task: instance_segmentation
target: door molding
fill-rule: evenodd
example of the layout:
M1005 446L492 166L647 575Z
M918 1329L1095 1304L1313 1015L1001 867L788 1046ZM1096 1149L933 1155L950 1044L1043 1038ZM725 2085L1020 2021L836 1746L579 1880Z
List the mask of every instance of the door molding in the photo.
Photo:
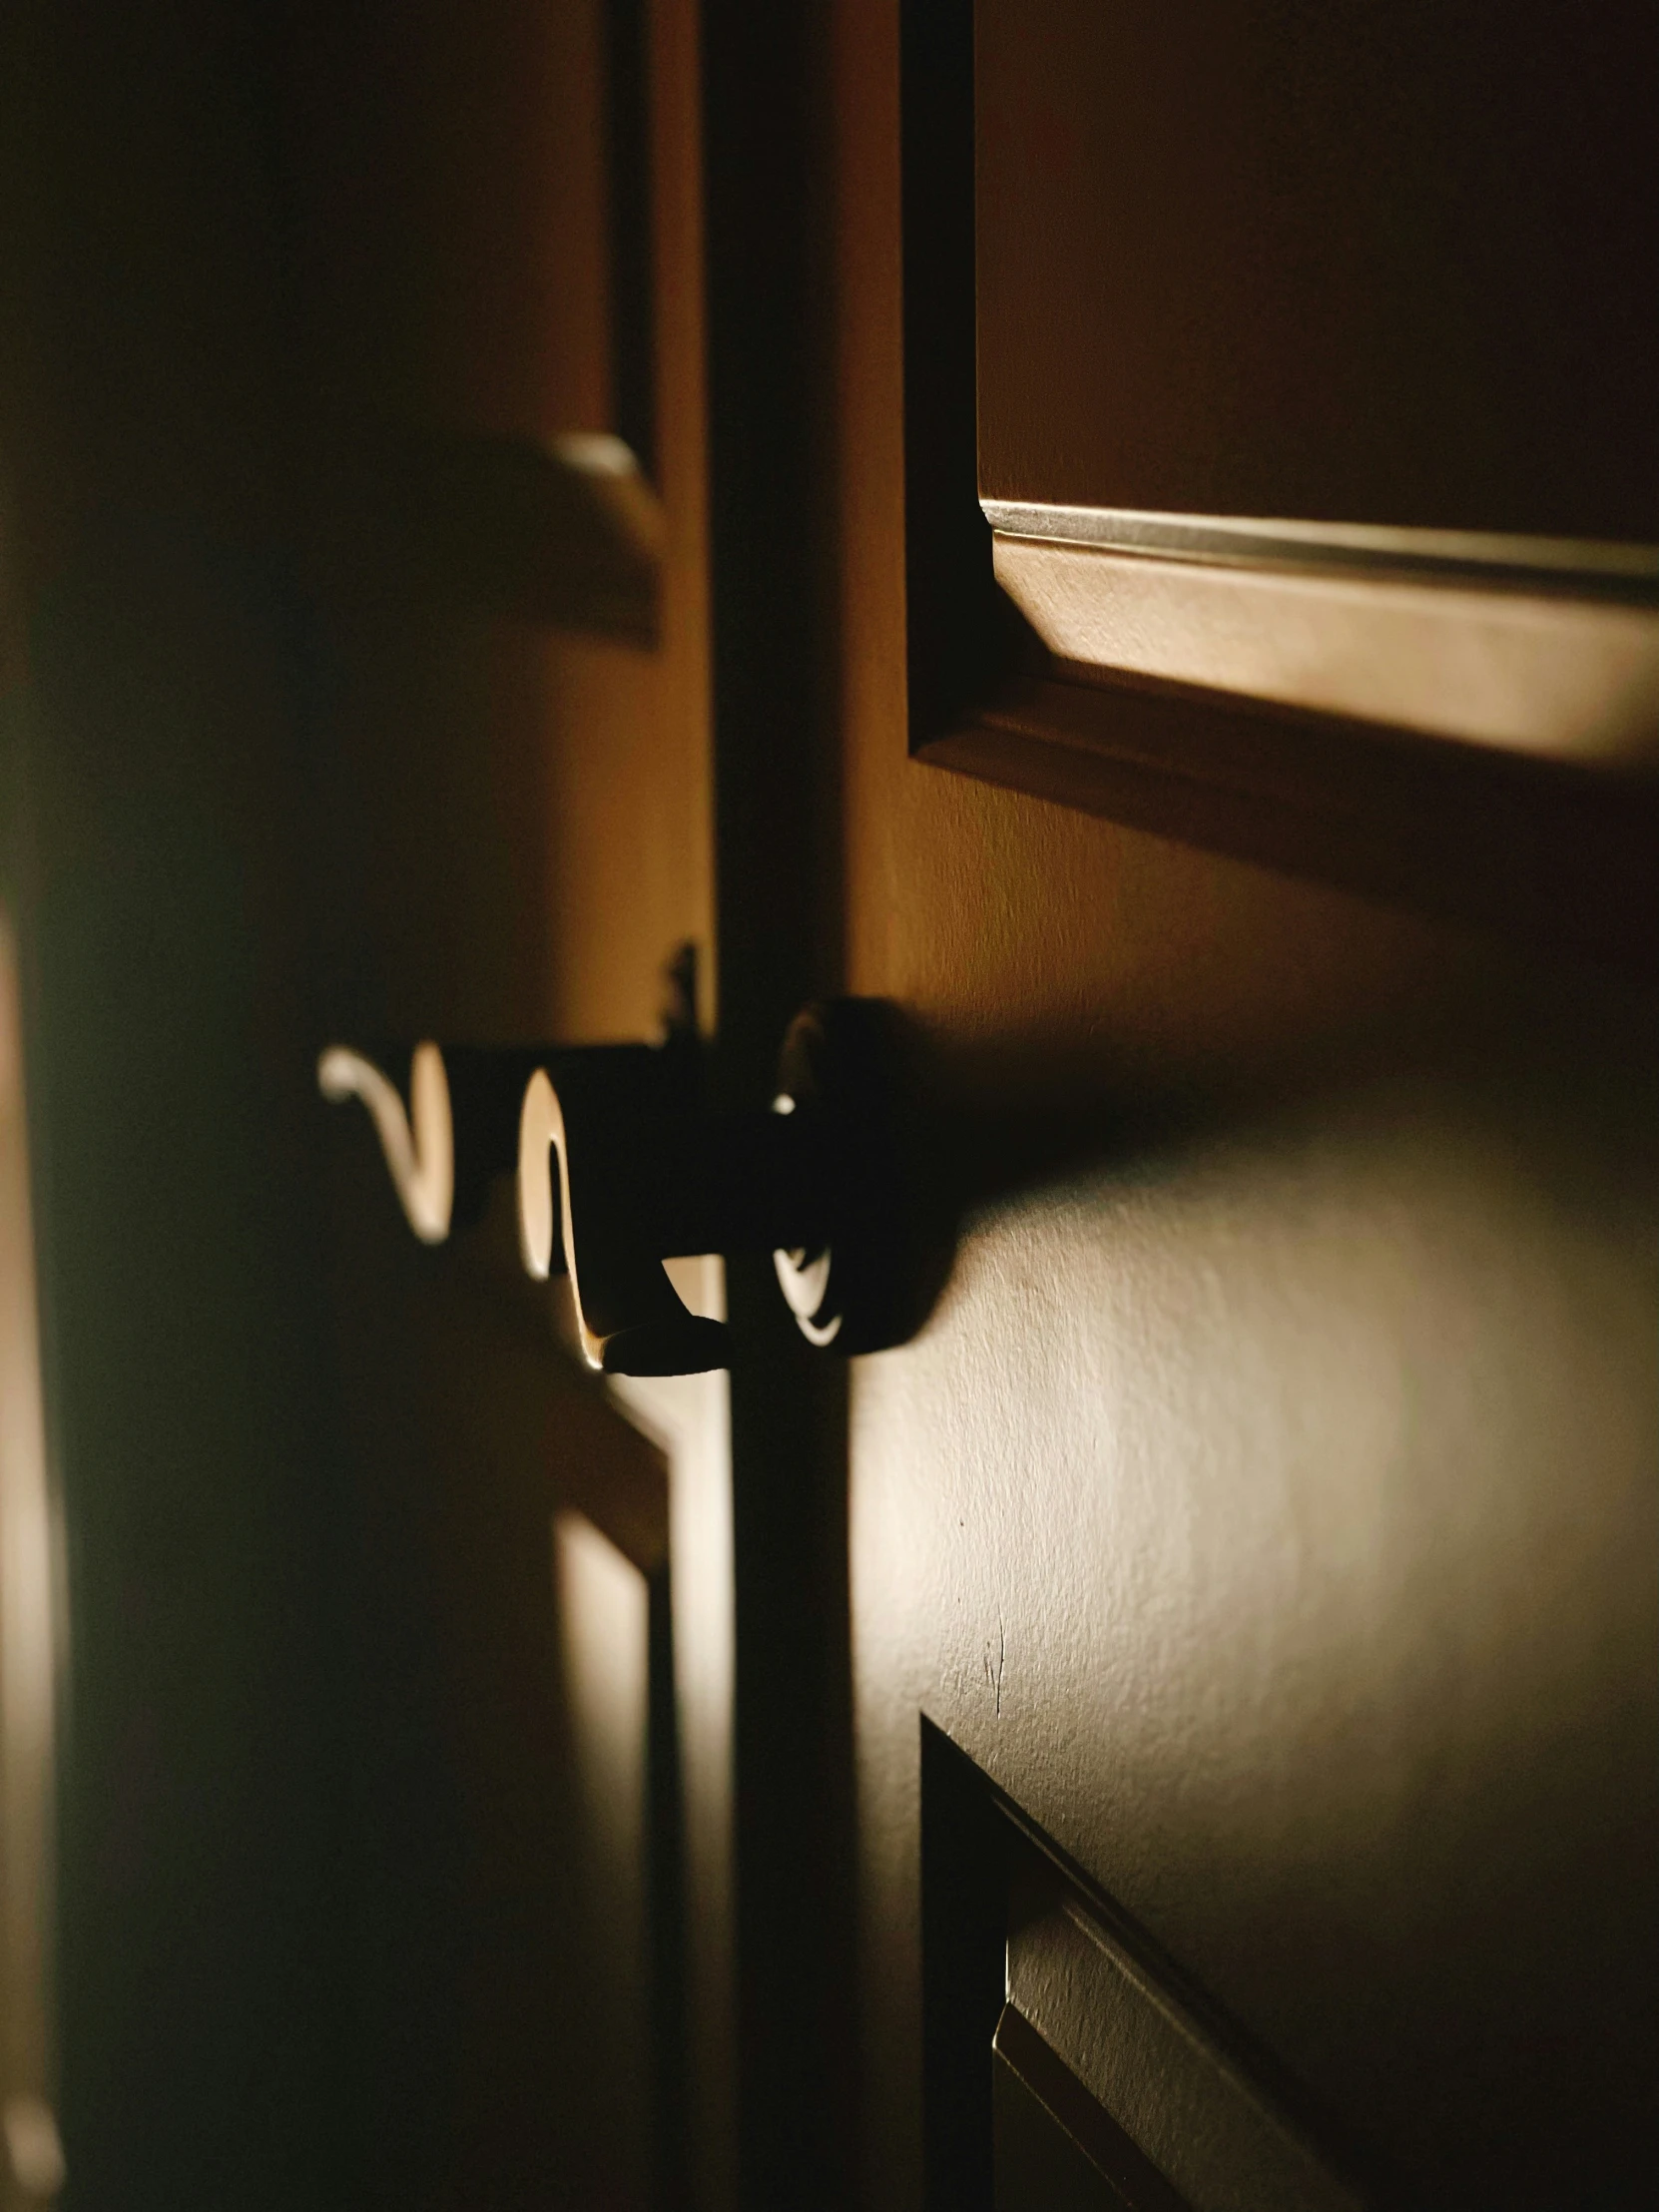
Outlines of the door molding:
M1659 938L1659 548L1244 518L981 503L976 439L973 39L972 0L902 0L901 43L906 625L910 754L923 762L1266 864L1651 971Z
M919 1716L925 2202L939 2212L966 2212L998 2201L997 2086L1009 2074L1132 2204L1208 2212L1225 2204L1272 2204L1286 2212L1348 2212L1400 2200L1399 2185L1372 2144L1360 2142L1283 2062L1205 1990L925 1713Z

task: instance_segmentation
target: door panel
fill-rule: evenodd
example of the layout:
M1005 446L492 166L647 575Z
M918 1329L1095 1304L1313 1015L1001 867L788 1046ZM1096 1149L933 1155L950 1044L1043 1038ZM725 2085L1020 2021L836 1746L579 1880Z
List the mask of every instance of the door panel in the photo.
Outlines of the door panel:
M1292 517L1651 542L1659 515L1659 447L1645 394L1659 359L1658 234L1646 173L1647 94L1659 66L1659 29L1640 3L1584 12L1557 0L1498 10L1473 0L1389 7L1238 6L1231 0L1102 9L1082 0L981 0L977 12L979 442L981 492L986 498L1206 516Z
M917 1716L924 1715L1419 2202L1626 2201L1641 2175L1652 1927L1654 1528L1652 1001L1604 972L1530 960L1499 940L944 774L907 754L917 665L902 611L917 478L905 476L905 412L896 10L842 14L836 88L845 971L852 988L897 998L928 1030L956 1110L1093 1120L1072 1172L1039 1191L1007 1190L968 1217L950 1285L917 1342L853 1370L850 1513L871 2194L909 2204L922 2189L920 2034L937 1947L919 1957ZM1071 137L1032 130L1021 190L1052 182ZM1076 243L1027 210L1033 272ZM1006 360L1040 364L1042 335L1008 318ZM1254 395L1271 434L1293 436L1294 411ZM1117 158L1108 135L1076 146L1078 163ZM1173 100L1189 82L1172 57L1158 81ZM1014 70L1039 67L1025 16Z
M316 763L323 1037L509 1043L651 1038L662 1014L664 961L691 943L711 974L694 11L682 6L455 7L326 13L291 86L324 430L444 455L443 501L420 492L394 511L459 520L436 557L364 560L361 518L326 510L318 533L334 630L330 742ZM409 1242L366 1126L343 1115L330 1125L332 1300L357 1465L370 1740L363 1795L372 1875L360 1966L375 2201L634 2205L718 2199L730 2158L729 1622L723 1379L700 1377L669 1410L611 1396L574 1365L548 1292L524 1282L508 1207L432 1254ZM655 558L653 637L540 620L535 594L513 590L512 537L477 488L476 456L558 457L569 439L637 443L629 489ZM493 608L465 564L476 554L500 588Z
M1656 344L1643 123L1618 57L1653 37L1645 11L1596 20L1534 10L1525 36L1477 9L1387 16L1189 9L1178 32L1136 8L1026 10L905 0L899 15L905 637L910 750L962 772L1270 865L1644 968L1658 932L1654 764L1659 520L1645 417L1625 370ZM1630 266L1579 311L1534 319L1534 308L1609 259ZM1596 144L1539 123L1549 104L1602 117ZM1388 345L1365 337L1375 314L1389 320ZM1616 476L1623 508L1597 504Z
M5 12L4 562L21 587L30 687L16 787L28 810L18 881L31 1003L47 1330L66 1503L74 1738L62 1833L61 2093L72 2203L638 2204L683 2188L716 2201L730 2158L730 1609L723 1384L683 1396L666 1427L590 1388L521 1276L502 1215L438 1255L409 1241L366 1124L323 1107L313 1077L322 1045L650 1036L666 959L690 942L711 974L695 11L685 6L160 1L142 6ZM561 1640L551 1527L562 1511L601 1529L645 1618L626 1757L585 1768L578 1669ZM595 1804L618 1812L614 1852L581 1843ZM699 1923L689 1944L679 1895L690 1862Z
M614 436L640 408L641 349L655 406L648 420L660 561L659 645L652 651L445 605L362 563L355 539L329 538L346 632L339 649L353 747L328 767L318 819L328 867L330 1012L336 1021L392 1037L424 1024L475 1039L649 1037L661 1016L661 965L681 942L708 943L712 912L702 418L699 174L695 12L674 0L644 10L649 141L624 220L647 220L625 263L645 255L653 312L614 316L606 128L609 49L625 38L627 6L537 10L505 0L487 10L377 10L321 39L321 57L297 73L295 127L318 141L301 171L322 429L429 430L452 442L507 437L544 449L569 436ZM419 1006L388 993L380 947L396 946Z

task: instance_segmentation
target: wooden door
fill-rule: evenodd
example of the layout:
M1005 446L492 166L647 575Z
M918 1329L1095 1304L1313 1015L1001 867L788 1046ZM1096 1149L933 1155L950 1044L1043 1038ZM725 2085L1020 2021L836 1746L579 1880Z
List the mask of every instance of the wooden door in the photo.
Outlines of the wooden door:
M38 715L31 1066L58 1149L45 1215L76 1640L60 2020L70 2195L125 2203L729 2201L754 2205L1620 2203L1645 2180L1653 1970L1653 270L1646 9L1013 5L966 0L269 8L166 0L82 19L18 10L26 128L6 136L24 279L4 350ZM918 1034L955 1223L954 1264L914 1340L846 1367L806 1345L761 1254L729 1264L734 1371L607 1400L581 1385L486 1225L440 1264L408 1243L364 1125L322 1119L311 1055L330 1038L598 1039L650 1034L663 958L695 942L718 1090L765 1101L787 1019L819 992L887 999ZM547 505L622 437L653 542L561 560Z
M785 1548L745 1490L793 1485L797 1551L817 1559L820 1796L856 1808L850 1841L775 1837L776 1925L817 1991L823 2094L842 2097L855 2201L897 2206L1634 2203L1651 2167L1654 1519L1653 783L1655 259L1645 159L1650 12L1012 6L962 4L893 0L784 31L763 11L710 8L710 298L723 1018L752 1057L809 982L895 1001L931 1049L941 1144L980 1131L949 1282L915 1341L852 1365L845 1407L734 1375L741 1692L747 1542ZM847 1633L835 1621L838 1526L814 1451L845 1419ZM752 2140L751 2202L788 2199L789 2149ZM853 1914L854 1989L815 1957Z
M391 450L390 567L362 563L363 511L333 511L326 551L347 689L317 798L324 871L322 995L328 1038L510 1045L652 1039L671 997L664 970L685 948L712 1009L695 14L675 1L535 9L511 1L321 21L293 85L320 345L320 432ZM730 1569L721 1376L604 1388L559 1337L557 1305L521 1271L509 1195L435 1256L413 1245L362 1121L330 1131L333 1303L365 1494L365 1546L393 1552L369 1635L376 1802L433 1793L413 1832L376 1839L361 1970L376 2188L388 2201L606 2205L718 2202L730 2156L729 1914ZM396 1723L406 1658L425 1708L412 1756ZM686 1295L712 1311L722 1296L717 1261L691 1264ZM373 150L366 201L354 188L363 149Z
M649 1038L663 1011L662 965L690 943L711 989L696 20L681 4L330 6L164 0L151 7L9 11L5 31L3 567L18 584L28 686L4 670L7 902L18 838L54 1471L61 1482L71 1742L60 1799L55 2070L20 2010L6 2096L55 2091L73 2204L577 2205L720 2201L730 2154L728 1783L731 1582L720 1377L608 1395L567 1353L498 1213L439 1255L411 1240L367 1127L316 1096L323 1045ZM693 1264L687 1295L718 1302L718 1263ZM8 1846L15 1919L35 1869Z

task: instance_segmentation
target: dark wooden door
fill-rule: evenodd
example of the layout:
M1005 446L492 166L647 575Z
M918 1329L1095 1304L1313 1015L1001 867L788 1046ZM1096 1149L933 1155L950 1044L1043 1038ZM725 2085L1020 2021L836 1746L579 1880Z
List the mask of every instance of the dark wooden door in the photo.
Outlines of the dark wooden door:
M1082 5L924 0L353 9L168 0L82 19L18 10L26 128L7 135L22 283L4 354L38 742L31 1070L61 1149L45 1218L77 1641L60 2020L70 2201L840 2205L1542 2205L1637 2202L1652 2162L1655 1505L1653 195L1647 188L1651 9ZM598 1040L650 1034L663 958L696 942L719 1090L765 1100L785 1022L816 993L880 997L909 1019L933 1088L928 1159L955 1206L953 1264L914 1340L846 1366L806 1346L761 1254L725 1270L734 1371L608 1401L578 1386L486 1229L440 1266L407 1242L364 1126L321 1118L311 1057L331 1037ZM651 560L543 565L537 486L622 436Z
M409 1237L368 1127L316 1096L323 1045L651 1036L667 958L710 937L695 15L684 6L345 6L162 0L153 6L7 13L0 246L7 304L0 396L4 892L23 936L52 1460L61 1505L65 1706L54 1930L24 1920L47 1886L29 1857L44 1747L16 1668L15 1474L6 1477L7 1743L29 1723L33 1765L7 1750L9 1956L55 1965L55 2068L42 2005L7 2004L5 2200L11 2143L52 2146L15 2098L54 2097L72 2205L578 2206L720 2201L730 2157L728 1783L731 1583L720 1377L610 1398L564 1350L499 1213L440 1255ZM694 1263L689 1296L718 1299L718 1272Z
M949 1282L914 1342L852 1365L844 1410L848 1640L823 1630L824 1741L854 1807L855 1982L819 1991L830 2048L856 2047L857 2202L898 2206L1635 2203L1650 2169L1655 1557L1652 791L1654 254L1645 147L1651 11L1013 7L940 5L891 0L788 37L742 9L710 10L712 368L723 1014L761 1035L808 979L893 1000L925 1034L948 1129L982 1132ZM734 1376L742 1692L745 1483L813 1488L813 1439L844 1416ZM797 1959L839 1910L829 1882L792 1924ZM840 1527L818 1526L829 1606Z
M707 1003L711 985L695 13L678 3L373 9L316 24L317 51L291 55L306 263L323 362L318 417L352 439L391 439L414 477L365 565L362 510L342 501L326 556L346 690L318 795L326 1037L507 1044L651 1039L665 1010L664 965L689 944ZM721 1376L606 1390L560 1339L557 1302L522 1276L507 1189L484 1221L429 1255L409 1238L362 1118L330 1128L332 1303L372 1548L396 1547L382 1593L373 1787L382 1801L430 1790L437 1803L376 1843L363 1964L374 2190L396 2202L604 2205L719 2203L730 2160L730 1571ZM626 559L575 536L563 489L609 483ZM408 1756L395 1727L399 1662L417 1667L425 1735ZM718 1305L719 1261L690 1264L687 1296Z

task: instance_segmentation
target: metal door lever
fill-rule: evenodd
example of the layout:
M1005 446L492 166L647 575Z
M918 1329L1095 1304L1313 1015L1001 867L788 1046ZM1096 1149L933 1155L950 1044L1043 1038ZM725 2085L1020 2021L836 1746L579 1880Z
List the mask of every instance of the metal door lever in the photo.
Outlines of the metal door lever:
M780 1285L812 1342L864 1351L883 1338L880 1254L895 1218L891 1104L885 1095L887 1011L867 1001L809 1009L790 1029L776 1098L750 1111L715 1114L707 1104L703 1050L692 1032L674 1031L663 1044L490 1049L418 1044L411 1054L407 1100L375 1062L348 1047L332 1046L318 1059L318 1086L329 1100L363 1100L410 1226L428 1244L481 1214L492 1179L513 1176L521 1258L532 1277L568 1274L583 1357L599 1371L639 1375L694 1373L731 1364L727 1326L689 1313L665 1272L664 1260L710 1253L775 1252ZM857 1282L866 1286L855 1315L843 1293Z

